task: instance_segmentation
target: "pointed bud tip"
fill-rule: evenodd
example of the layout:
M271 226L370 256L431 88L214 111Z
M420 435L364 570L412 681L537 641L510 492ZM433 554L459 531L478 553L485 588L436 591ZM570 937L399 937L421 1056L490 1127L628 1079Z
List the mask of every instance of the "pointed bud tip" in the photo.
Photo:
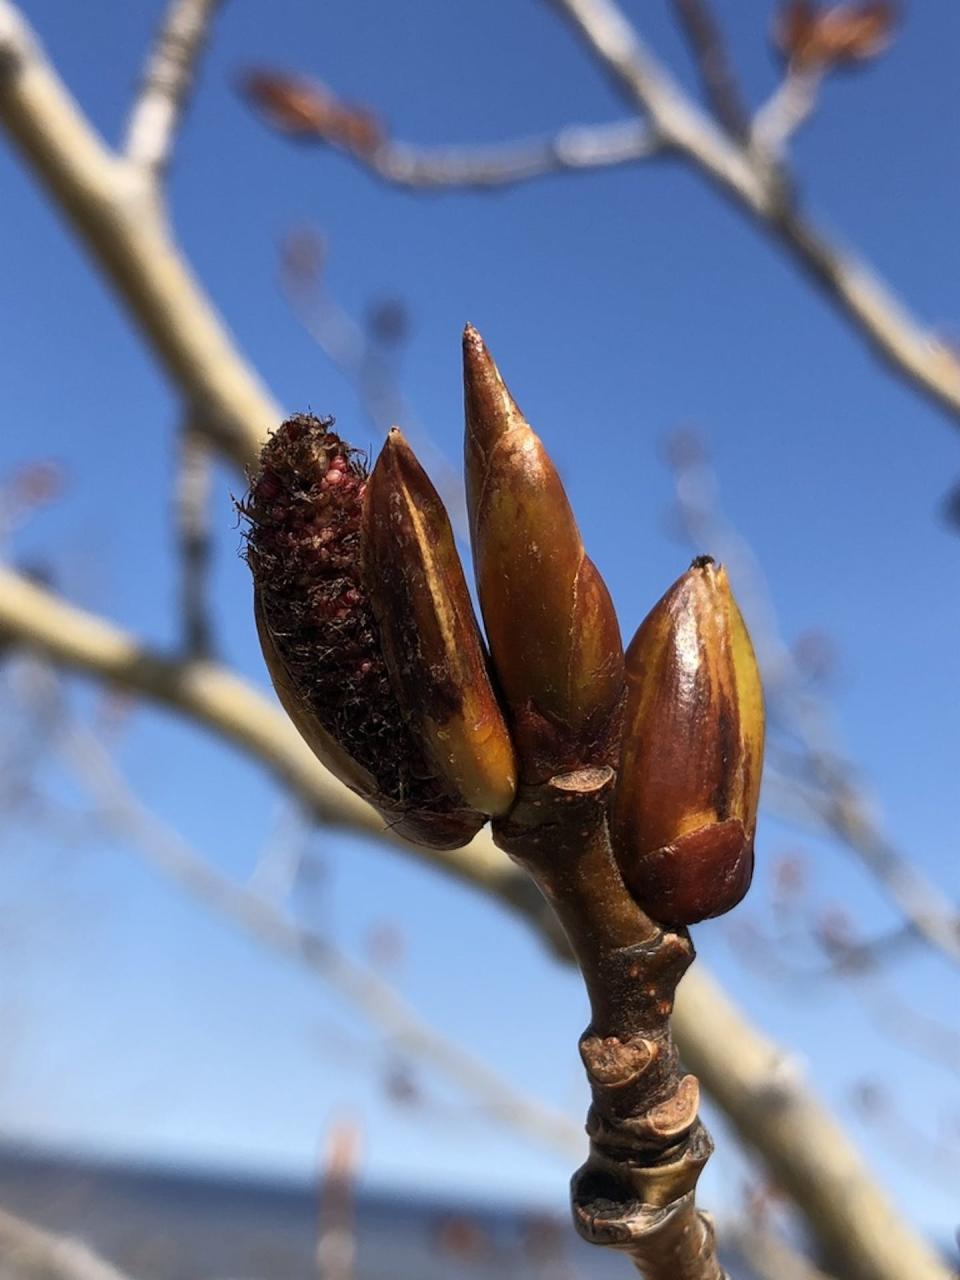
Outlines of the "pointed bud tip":
M482 336L472 325L468 324L463 333L463 367L467 441L472 441L485 454L506 432L520 427L530 429L503 378Z
M485 351L485 345L482 336L472 323L468 322L464 326L462 337L463 347L465 352L469 349L475 351L479 354Z
M399 427L394 426L389 429L382 448L378 462L382 459L394 460L399 458L412 456L412 449Z
M471 385L488 380L502 383L498 370L480 333L475 327L468 323L463 330L462 347L465 382L469 390Z
M386 500L387 493L391 487L402 484L408 487L423 488L424 474L414 451L400 429L394 425L388 432L368 483L368 506L372 503L377 505Z

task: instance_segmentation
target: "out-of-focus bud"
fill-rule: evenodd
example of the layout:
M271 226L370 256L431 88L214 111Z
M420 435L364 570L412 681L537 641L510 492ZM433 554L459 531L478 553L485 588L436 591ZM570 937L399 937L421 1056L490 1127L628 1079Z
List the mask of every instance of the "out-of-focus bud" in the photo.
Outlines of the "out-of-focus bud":
M753 846L763 756L764 720L762 686L750 639L722 568L702 556L667 592L644 621L626 652L627 694L621 767L612 806L611 823L614 846L624 879L640 906L654 919L672 925L684 925L724 913L738 903L748 889L753 871Z
M467 325L463 342L466 422L465 465L472 545L481 609L495 669L507 702L523 781L534 783L579 767L611 762L623 689L623 653L617 620L607 588L586 553L561 481L542 444L520 412L477 331Z
M391 682L412 730L422 741L439 775L474 809L493 816L504 814L512 804L517 782L512 744L488 674L486 657L447 513L437 492L399 430L392 429L367 484L364 515L364 554L365 580L379 630Z
M335 145L360 156L369 156L384 142L384 130L376 116L364 107L347 104L335 96L327 86L316 80L279 71L264 69L254 69L243 74L239 85L241 92L267 123L280 132L303 139L314 139Z
M246 552L254 578L256 619L265 659L278 696L295 725L322 762L341 780L377 808L391 828L417 843L447 849L465 844L486 820L439 776L407 722L391 685L378 629L363 581L363 508L367 477L365 459L331 431L331 421L299 414L285 422L266 443L243 511L251 523Z
M776 14L773 29L774 44L793 69L800 72L823 71L855 64L875 57L888 47L894 35L898 8L891 0L863 0L859 3L841 3L825 5L806 0L787 0Z

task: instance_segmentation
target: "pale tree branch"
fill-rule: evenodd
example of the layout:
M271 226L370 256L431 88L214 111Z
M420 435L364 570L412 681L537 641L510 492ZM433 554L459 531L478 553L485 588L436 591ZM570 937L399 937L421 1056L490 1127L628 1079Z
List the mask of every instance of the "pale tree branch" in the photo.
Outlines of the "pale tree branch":
M626 98L654 127L666 146L692 161L728 193L746 205L758 218L774 216L781 202L779 186L772 175L753 162L685 93L647 48L636 31L613 0L548 0L572 25L598 63Z
M815 110L823 77L823 68L817 66L807 69L789 68L775 91L755 113L750 130L750 146L768 160L781 161L786 151L788 143Z
M706 99L718 122L736 138L747 137L750 126L749 117L743 103L726 45L709 0L672 0L679 25L694 56Z
M143 805L133 793L97 735L81 723L70 720L61 724L57 740L58 750L93 800L100 821L146 862L216 914L231 921L267 947L286 956L336 991L387 1037L392 1046L442 1074L477 1101L487 1117L566 1156L583 1154L584 1140L579 1126L562 1114L520 1092L493 1069L436 1031L384 980L340 951L326 938L293 919L282 908L250 888L231 880L189 845L184 838ZM56 680L48 669L34 666L21 683L25 697L45 707L56 692Z
M81 1241L56 1235L0 1208L0 1280L129 1280L124 1274L97 1255Z
M395 185L424 190L484 188L506 186L552 174L587 171L618 166L657 156L661 144L655 132L640 122L629 120L591 126L571 125L550 136L489 147L459 147L425 148L389 139L369 153L350 152L355 159L381 179Z
M831 1115L813 1095L783 1051L757 1032L698 962L680 984L673 1028L685 1062L729 1117L746 1145L756 1150L805 1215L813 1235L841 1259L836 1271L857 1280L949 1280L924 1242L901 1220ZM172 708L236 745L275 773L311 810L331 823L352 826L393 840L367 806L332 780L279 711L250 685L218 665L176 662L145 650L123 632L5 570L0 570L0 635L69 668L103 679ZM419 856L517 910L543 935L550 918L527 878L514 869L484 832L466 848L447 855L395 841L396 847Z
M128 121L124 150L127 159L153 181L159 181L170 163L177 130L190 95L197 63L207 38L210 25L222 0L170 0L145 68L142 84Z
M711 119L692 102L648 49L614 0L549 0L570 22L601 67L652 125L664 143L713 180L725 194L767 228L798 264L820 284L828 298L876 350L894 372L910 381L955 419L960 420L960 361L949 346L917 321L868 265L831 244L827 236L799 212L778 172L751 149L718 130Z
M748 1221L724 1221L721 1238L740 1251L759 1280L834 1280L798 1252L769 1227Z
M232 461L242 467L254 459L267 432L283 415L237 350L222 321L183 258L137 169L108 149L89 124L51 66L19 11L9 0L0 0L0 120L58 207L69 217L76 231L138 323L176 387L193 407L201 426Z
M365 411L378 432L384 437L391 427L400 423L443 500L456 535L466 546L469 536L465 494L461 475L433 442L391 371L369 330L355 320L330 292L322 262L324 247L321 235L304 228L286 238L281 261L281 282L286 295L304 327L335 366L352 382Z
M681 984L674 1028L685 1063L722 1108L747 1147L764 1142L764 1157L771 1179L801 1206L811 1233L818 1241L832 1269L848 1280L949 1280L949 1271L899 1217L870 1178L859 1155L844 1132L807 1087L800 1064L750 1026L699 962ZM724 1045L728 1052L721 1070L706 1047Z
M437 866L513 905L524 914L542 922L548 916L538 893L512 866L484 832L465 850L444 852L413 845L393 834L371 807L341 784L321 765L274 700L218 663L184 660L149 649L110 623L71 605L6 568L0 567L0 635L61 665L82 672L173 709L263 763L312 815L328 826L351 828L393 843L394 847Z

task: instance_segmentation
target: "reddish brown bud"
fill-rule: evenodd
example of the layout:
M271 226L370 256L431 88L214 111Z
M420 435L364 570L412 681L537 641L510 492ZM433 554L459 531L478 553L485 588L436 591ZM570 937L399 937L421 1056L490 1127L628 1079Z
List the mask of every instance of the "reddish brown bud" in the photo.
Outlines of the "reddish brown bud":
M485 821L440 779L407 722L391 686L377 625L363 581L362 522L367 473L365 459L330 430L331 422L299 414L285 422L265 445L244 512L251 522L247 553L254 580L257 623L265 658L278 696L299 731L327 767L380 811L389 825L411 840L443 849L465 844Z
M825 6L813 3L809 0L788 0L776 16L773 34L775 44L793 68L805 71L848 65L875 57L887 47L892 39L896 16L896 6L888 0L865 0L860 4L842 3Z
M489 815L503 815L512 804L517 780L513 749L488 673L486 657L447 513L437 492L399 430L392 429L367 485L364 526L365 577L392 684L413 730L422 741L437 772L472 808Z
M623 692L623 653L616 616L606 586L586 553L562 483L542 444L523 417L477 331L467 325L463 342L466 422L465 467L473 552L480 602L494 666L507 701L523 779L535 783L561 772L607 762L614 747L617 713Z
M270 126L288 135L330 143L361 156L372 154L384 142L384 131L376 117L366 108L345 103L335 96L327 86L317 80L280 71L258 69L247 72L240 80L240 91Z
M744 896L752 877L754 837L763 753L764 720L762 689L751 642L722 568L703 556L671 587L642 624L626 653L627 694L621 767L612 807L611 830L623 876L639 904L655 919L673 925L687 924L728 911Z

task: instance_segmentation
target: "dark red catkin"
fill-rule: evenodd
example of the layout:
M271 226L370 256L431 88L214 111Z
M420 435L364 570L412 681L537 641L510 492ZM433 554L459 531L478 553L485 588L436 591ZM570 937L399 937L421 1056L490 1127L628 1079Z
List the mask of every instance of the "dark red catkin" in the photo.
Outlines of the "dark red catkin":
M410 839L439 848L457 847L469 841L485 819L462 804L435 775L421 746L410 731L387 675L378 630L363 582L362 514L367 475L367 458L331 431L332 421L300 413L285 421L266 443L242 513L249 521L246 557L253 574L260 637L277 692L295 724L320 758L345 782L379 809L389 824Z

